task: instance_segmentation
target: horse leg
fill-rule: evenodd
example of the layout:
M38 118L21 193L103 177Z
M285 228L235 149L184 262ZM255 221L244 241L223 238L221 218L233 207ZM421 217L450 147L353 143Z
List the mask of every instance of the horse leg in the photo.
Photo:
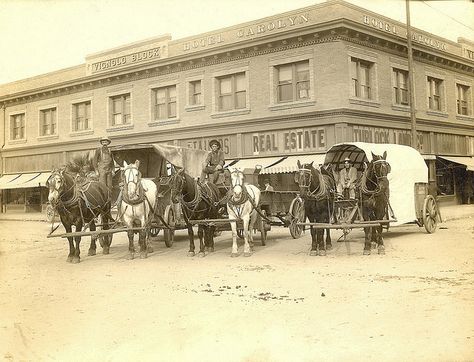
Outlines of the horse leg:
M81 236L76 236L74 237L75 245L75 252L72 261L72 263L79 263L80 261L80 248ZM82 221L76 224L75 230L78 231L82 231L82 225L83 227Z
M139 236L140 254L140 258L143 259L147 258L147 248L146 243L147 231L145 230L140 230L139 232Z
M214 235L216 227L217 226L213 225L208 227L209 232L207 242L208 240L208 244L207 244L209 253L210 252L214 252Z
M324 242L324 229L317 229L317 237L318 251L319 249L318 255L321 256L326 256L326 250Z
M194 236L192 225L188 225L188 235L190 243L190 248L188 252L188 256L192 257L195 255L195 251Z
M97 235L91 235L91 242L90 247L88 251L88 255L91 256L97 255L96 254L96 241L98 237ZM90 224L90 231L96 231L96 226L94 221L93 220Z
M312 226L310 226L310 230L312 242L311 247L310 256L316 256L318 255L317 236L317 229ZM313 221L315 220L310 220L311 223L315 222Z
M112 234L105 234L98 238L100 239L99 240L102 248L102 252L104 255L108 255L109 253L111 243L112 239ZM110 214L110 211L104 212L106 213L101 214L102 224L103 224L102 228L103 230L107 230L109 229L109 225L108 224L109 220L113 220Z
M325 239L326 246L326 250L328 250L328 251L332 249L332 242L330 234L330 229L328 228L329 229L325 229L326 233L326 241Z
M129 255L128 253L127 259L132 260L134 259L135 248L134 247L134 232L133 230L129 230L128 229L127 234L129 241Z
M257 218L257 212L255 211L253 211L250 216L249 227L249 241L250 249L253 253L254 249L254 243L253 238L254 230L254 226L256 222Z
M237 257L238 255L237 233L237 223L235 222L231 222L232 236L232 248L231 257ZM229 216L230 218L230 215Z
M74 241L73 237L67 237L69 244L69 254L67 258L67 262L73 263L72 262L75 252ZM62 223L64 226L67 233L71 233L72 231L71 225Z
M205 227L206 229L208 228L202 225L199 225L198 228L198 235L200 242L200 250L198 254L198 257L203 257L205 256L205 252L204 247L205 247L204 243L205 231Z
M385 254L385 250L382 233L383 230L381 225L374 228L377 230L376 233L377 234L376 236L377 248L378 254L383 255Z
M147 253L153 253L154 251L153 246L151 244L151 237L150 239L151 234L150 227L147 227L146 230L146 235L145 239L146 243Z
M363 254L364 255L370 255L371 251L371 240L370 242L371 236L371 229L373 228L367 227L364 228L365 240Z
M249 233L250 233L249 229L250 215L246 214L248 215L242 217L243 223L244 244L244 256L247 257L251 256L251 251L249 243Z

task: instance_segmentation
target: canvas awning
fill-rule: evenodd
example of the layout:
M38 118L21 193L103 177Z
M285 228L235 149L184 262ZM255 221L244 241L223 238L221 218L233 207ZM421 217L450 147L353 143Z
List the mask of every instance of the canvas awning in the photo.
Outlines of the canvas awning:
M437 156L440 158L456 163L466 166L467 170L470 171L474 171L474 157L462 156Z
M46 183L51 174L50 172L37 172L35 173L28 173L16 174L4 175L0 177L0 189L14 189L23 188L42 187L46 187Z
M262 169L261 174L269 174L286 173L290 173L298 171L297 161L298 163L298 159L302 165L303 164L314 162L313 163L316 168L319 165L324 163L325 154L314 154L310 155L295 155L289 156L285 158L280 162L272 166L267 167Z

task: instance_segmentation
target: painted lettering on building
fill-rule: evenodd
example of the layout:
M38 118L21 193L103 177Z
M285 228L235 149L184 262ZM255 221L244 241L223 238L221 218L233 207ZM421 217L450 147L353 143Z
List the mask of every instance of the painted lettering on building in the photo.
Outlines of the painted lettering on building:
M470 50L466 48L462 49L464 50L464 56L469 59L474 60L474 51Z
M299 14L284 18L273 20L248 27L242 28L237 31L237 37L240 38L251 37L269 32L280 29L290 28L296 25L300 25L309 22L309 14Z
M194 50L204 48L225 42L222 34L217 34L201 38L192 40L184 43L183 46L183 50L186 51Z
M395 34L397 34L397 29L395 25L391 24L388 22L366 15L364 15L363 18L363 22L365 25L373 27L378 29L384 31Z
M92 73L108 70L118 67L134 64L150 60L156 59L160 59L162 54L162 47L155 47L157 48L150 49L129 54L93 63L89 66Z
M302 152L320 150L326 149L326 137L324 128L307 128L301 129L258 133L252 134L252 155L276 154L296 152Z
M230 155L231 151L231 144L230 137L220 137L214 138L215 137L211 138L206 138L187 140L185 142L186 146L190 148L204 150L210 150L209 143L212 139L217 139L221 144L222 148L221 148L225 155Z
M411 145L411 131L407 130L402 130L382 128L353 126L353 141L356 142L379 143L388 143L404 145ZM419 147L422 148L423 142L423 135L418 131L418 137Z
M446 51L448 46L444 43L437 40L421 34L413 33L412 34L412 40L419 43L441 50Z

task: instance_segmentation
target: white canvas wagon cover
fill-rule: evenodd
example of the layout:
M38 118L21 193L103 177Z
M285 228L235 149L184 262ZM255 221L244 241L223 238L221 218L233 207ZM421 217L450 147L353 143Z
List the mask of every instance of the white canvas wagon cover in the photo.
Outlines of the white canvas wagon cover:
M372 159L372 152L377 155L382 155L386 150L387 154L387 161L391 167L391 171L388 176L390 191L390 203L398 222L393 222L393 226L415 221L416 220L415 195L415 183L428 183L428 170L424 160L420 153L412 147L394 144L377 144L358 142L351 143L342 143L334 145L327 151L324 164L338 164L340 169L346 157L350 158L358 171L362 172L364 168L364 162L370 162Z

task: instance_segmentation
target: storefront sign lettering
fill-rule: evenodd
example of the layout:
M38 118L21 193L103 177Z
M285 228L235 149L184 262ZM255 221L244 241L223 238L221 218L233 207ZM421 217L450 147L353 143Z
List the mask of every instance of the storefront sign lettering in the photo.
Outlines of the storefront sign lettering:
M396 26L384 21L371 17L367 15L363 15L363 23L368 26L371 26L380 30L395 34L397 34L397 30Z
M91 69L93 73L110 69L121 66L133 64L153 59L159 59L161 56L161 47L157 47L149 50L141 51L118 57L97 62L91 64Z
M309 18L308 14L300 14L288 17L268 22L255 25L250 27L242 28L237 31L237 38L250 37L261 34L278 29L289 28L293 26L303 24L308 22Z
M224 39L221 33L216 35L212 35L187 42L186 41L183 45L183 49L184 51L195 50L200 48L204 48L224 42Z
M231 149L230 144L231 146L231 142L229 137L224 137L222 138L206 138L189 140L185 141L187 146L187 147L195 149L206 150L210 150L209 143L212 139L216 139L221 143L222 147L222 151L223 151L225 155L230 155Z
M252 135L252 151L254 155L283 153L300 152L325 149L326 145L325 132L325 128L311 128L309 129L301 129L275 132L257 133Z
M353 126L353 141L357 142L380 143L390 143L404 145L411 145L411 132L407 130L401 130L381 128ZM418 137L419 147L422 147L423 143L423 135L418 131Z

